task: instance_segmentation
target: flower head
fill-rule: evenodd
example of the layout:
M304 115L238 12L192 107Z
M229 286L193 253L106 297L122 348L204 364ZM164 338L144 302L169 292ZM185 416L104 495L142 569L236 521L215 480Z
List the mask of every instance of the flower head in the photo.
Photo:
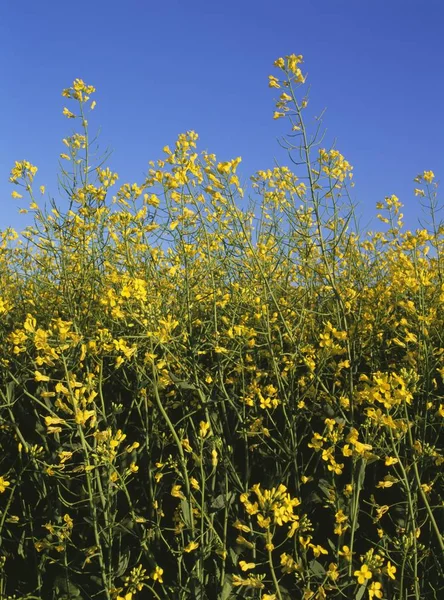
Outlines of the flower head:
M366 564L363 564L360 570L356 570L353 575L358 578L357 579L359 584L363 584L368 580L372 578L372 573L369 568Z

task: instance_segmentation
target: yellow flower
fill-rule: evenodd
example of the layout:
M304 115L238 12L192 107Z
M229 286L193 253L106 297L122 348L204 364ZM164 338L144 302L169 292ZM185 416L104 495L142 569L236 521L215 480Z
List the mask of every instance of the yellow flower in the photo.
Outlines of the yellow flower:
M348 517L344 514L342 509L341 509L336 513L335 518L336 523L342 523L347 521L348 519Z
M71 118L75 118L75 116L69 109L65 108L63 110L63 115L71 119Z
M378 488L389 488L393 486L395 482L390 480L384 480L386 481L381 481L375 486Z
M269 87L271 88L275 88L279 89L281 87L279 84L279 80L275 77L271 75L269 77Z
M199 432L200 436L202 439L206 437L209 431L210 427L210 423L202 421L200 423Z
M433 172L434 171L424 171L423 175L423 179L428 183L431 183L435 176Z
M352 558L352 555L349 547L345 545L342 547L342 551L339 551L339 555L344 557L346 560L350 562Z
M249 532L251 531L250 527L242 523L238 520L236 520L233 524L234 527L240 531Z
M184 548L184 552L189 553L195 550L199 547L199 543L194 541L192 541Z
M239 565L242 571L244 571L244 572L251 569L254 569L256 565L253 562L249 563L245 562L247 561L239 561Z
M299 541L301 545L305 548L309 545L311 538L309 535L307 538L302 537L304 536L299 536Z
M5 480L3 476L0 476L0 493L4 493L6 489L6 487L10 486L10 482Z
M387 574L391 579L395 579L396 568L394 565L393 566L389 560L386 567Z
M258 514L257 517L257 521L259 526L264 529L268 529L270 525L271 521L270 517L264 518L265 517L261 514Z
M339 573L337 564L333 563L330 563L328 568L327 575L328 577L334 581L336 581L339 577Z
M190 478L190 483L193 489L198 490L200 489L199 483L197 479L193 477Z
M187 438L182 440L181 439L181 444L185 451L190 453L192 452L192 448L188 439Z
M395 464L398 463L398 459L394 457L389 457L388 455L385 460L385 464L386 466L390 466Z
M236 539L236 543L240 545L244 546L250 549L254 549L254 545L250 542L243 536L239 535Z
M58 417L45 416L45 425L48 427L50 427L54 425L62 424L66 424L66 422L65 420Z
M159 583L163 583L162 574L163 576L163 570L161 567L157 566L156 565L155 569L151 575L151 577L154 581L158 581Z
M75 419L76 423L81 425L84 426L89 419L91 419L91 423L90 424L93 428L96 421L95 411L93 410L77 410L75 414Z
M358 582L359 584L363 584L368 580L372 578L372 573L369 568L365 563L364 565L362 565L361 569L354 572L354 576L357 577Z
M320 545L316 545L310 544L309 546L312 550L315 557L317 558L322 554L328 555L328 551Z
M49 382L50 380L50 378L48 376L44 375L38 371L35 371L34 373L36 382Z
M175 497L182 499L185 499L185 497L182 491L181 490L182 485L177 484L172 487L171 494L174 498Z
M12 198L17 199L19 199L23 197L21 194L15 191L14 190L11 194Z
M433 482L432 484L423 483L422 485L421 483L421 487L425 494L427 494L431 492L433 486Z
M379 582L373 582L370 586L368 591L369 593L369 599L371 600L375 597L376 598L381 599L383 595L382 590L382 584Z

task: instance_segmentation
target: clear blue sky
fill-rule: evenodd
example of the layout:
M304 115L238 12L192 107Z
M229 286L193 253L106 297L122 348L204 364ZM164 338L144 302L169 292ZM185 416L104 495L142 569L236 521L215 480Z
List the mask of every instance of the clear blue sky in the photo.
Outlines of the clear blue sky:
M244 180L256 170L273 166L275 157L282 164L289 163L275 139L285 131L283 121L272 121L273 99L279 92L269 89L267 76L275 71L271 65L278 56L292 53L303 54L311 88L311 106L315 114L326 106L327 140L337 139L337 147L354 166L354 197L361 203L364 221L373 215L375 203L394 193L404 202L408 226L415 228L419 202L413 195L413 177L425 169L434 171L438 179L444 174L444 3L440 0L282 0L278 2L255 0L222 1L78 0L74 2L22 0L2 0L0 10L1 70L3 83L0 98L1 131L0 142L0 229L10 225L22 229L30 220L16 212L20 201L11 199L12 186L7 182L14 160L28 160L39 167L36 184L44 184L57 201L58 156L63 150L61 139L72 132L72 122L63 117L61 90L78 77L97 87L97 107L90 119L91 129L101 128L101 147L114 149L109 165L120 174L120 181L142 182L148 160L161 158L163 145L173 144L178 134L192 128L200 134L199 149L215 152L220 160L243 156L240 174Z

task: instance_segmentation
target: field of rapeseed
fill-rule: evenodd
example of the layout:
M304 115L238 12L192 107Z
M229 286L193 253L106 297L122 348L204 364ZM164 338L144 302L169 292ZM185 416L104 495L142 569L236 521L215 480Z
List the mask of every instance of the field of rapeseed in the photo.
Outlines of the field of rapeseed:
M181 134L173 148L166 147L141 183L121 183L98 152L87 125L95 89L78 79L64 92L64 114L76 130L62 142L60 185L65 210L48 198L35 166L26 160L15 163L11 172L12 194L35 219L20 235L7 228L0 235L0 598L53 600L216 599L246 598L267 600L380 599L442 599L444 594L444 479L444 395L444 228L439 221L437 185L431 170L416 176L412 189L429 216L419 230L409 231L403 226L402 203L394 195L377 205L381 231L360 232L349 195L353 168L338 150L322 148L321 131L308 132L304 118L308 104L301 55L278 58L268 84L277 97L274 118L287 122L289 164L256 173L245 191L236 172L241 158L219 162L214 154L199 151L196 132Z

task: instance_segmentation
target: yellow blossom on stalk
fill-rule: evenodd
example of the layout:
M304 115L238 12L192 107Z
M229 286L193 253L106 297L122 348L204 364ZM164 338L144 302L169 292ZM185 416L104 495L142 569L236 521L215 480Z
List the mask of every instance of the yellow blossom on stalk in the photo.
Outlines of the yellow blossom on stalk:
M11 192L11 194L12 198L16 199L20 199L24 197L19 193L14 190L14 191Z
M291 523L291 525L287 533L287 537L290 538L292 538L299 527L300 525L298 518Z
M69 110L69 109L65 107L62 114L67 117L67 118L72 119L76 117L76 115Z
M75 414L75 420L77 424L84 426L89 419L91 419L91 426L93 427L95 423L96 419L94 410L77 410Z
M191 487L196 490L199 490L200 488L199 482L198 482L196 478L192 477L191 476L190 481Z
M28 313L25 321L23 325L23 328L30 333L34 333L35 331L36 326L37 322L35 318L35 317Z
M346 516L341 508L337 513L336 512L335 519L336 523L342 523L347 521L348 519L347 514Z
M237 520L232 524L234 525L232 526L241 531L247 532L247 533L251 531L250 527L242 523L238 520Z
M35 377L34 378L36 382L48 382L50 381L50 377L43 374L39 371L35 371L34 373Z
M151 577L154 581L158 581L159 583L163 583L162 574L163 576L163 570L161 567L157 566L156 566L154 571L151 573Z
M236 539L236 543L249 549L253 549L254 547L254 545L250 542L243 536L239 535Z
M257 516L257 520L259 527L263 528L264 529L268 529L271 523L271 521L270 517L264 518L263 515L259 514Z
M429 494L432 490L433 486L433 482L432 484L423 483L422 485L421 483L421 487L425 494Z
M269 87L274 88L278 88L278 90L281 86L279 84L279 80L275 77L271 75L269 77Z
M191 541L184 549L184 553L189 553L195 550L199 547L199 543L195 541Z
M185 499L185 497L181 489L182 486L178 484L177 484L173 486L171 492L171 496L176 497L181 499Z
M45 419L45 425L48 427L55 425L62 424L66 424L66 422L65 420L58 417L46 416Z
M280 562L282 571L284 574L288 574L299 570L301 568L300 567L293 558L292 556L286 553L282 553L280 557Z
M63 451L59 452L59 459L61 464L65 463L68 460L72 457L73 453L74 452L68 451Z
M256 567L255 563L252 562L248 563L245 561L241 560L240 562L239 560L239 565L242 571L245 571L253 569Z
M363 564L360 570L356 570L353 575L358 578L357 579L359 584L364 584L368 580L372 578L372 573L369 568L366 564Z
M386 476L383 481L379 481L376 487L384 489L385 488L389 488L393 486L398 480L389 476Z
M134 450L138 448L139 448L140 444L139 442L132 442L134 443L130 446L126 447L126 449L125 449L127 453L131 453Z
M371 600L374 598L382 599L383 595L382 588L382 584L379 582L372 582L368 590L369 596L369 600Z
M238 587L242 586L249 587L256 589L262 589L265 587L261 580L262 578L259 576L250 575L249 577L244 579L236 575L232 575L232 582L233 586Z
M339 555L342 556L349 562L352 560L352 554L350 548L346 545L345 545L341 548L343 549L339 551Z
M0 476L0 493L4 493L6 489L6 487L10 486L10 482L6 480L5 480L3 476Z
M388 561L386 566L386 570L387 574L391 579L395 579L396 567L393 565L392 565L390 561Z
M189 441L186 437L185 439L181 440L181 444L185 451L190 453L193 451Z
M202 421L201 420L199 428L199 432L200 436L202 439L206 437L210 429L210 423Z
M428 171L424 171L422 176L424 180L428 183L431 183L433 180L435 176L432 170Z
M308 545L309 545L312 538L310 537L312 536L308 536L304 538L303 536L299 536L299 542L304 549L306 549Z
M327 572L327 576L334 581L336 581L339 577L338 565L335 563L330 563Z
M376 510L376 517L374 521L374 522L378 522L382 517L385 513L387 513L390 507L387 505L382 505L384 506L379 506Z
M328 551L320 545L309 544L309 546L313 552L314 556L317 558L322 554L328 555Z
M17 183L18 180L22 178L27 178L31 184L38 169L38 168L30 163L29 161L15 161L15 166L12 168L9 180L12 183Z

